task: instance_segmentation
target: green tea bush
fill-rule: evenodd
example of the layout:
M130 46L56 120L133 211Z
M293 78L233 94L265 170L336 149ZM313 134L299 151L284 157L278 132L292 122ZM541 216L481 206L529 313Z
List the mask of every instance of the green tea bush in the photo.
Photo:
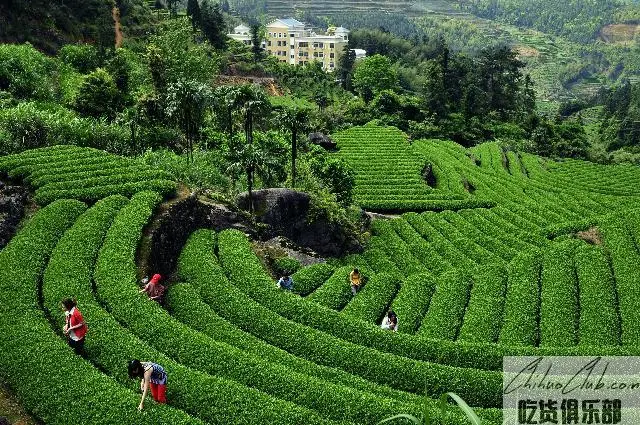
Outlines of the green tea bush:
M541 280L540 336L540 346L571 346L576 345L579 313L578 308L579 297L577 279L573 262L573 252L578 241L568 241L553 245L544 252L543 266Z
M433 338L455 340L461 327L471 288L473 283L470 277L463 274L457 271L451 271L443 274L437 279L436 288L431 300L429 308L418 331L420 335Z
M148 409L141 415L134 414L140 396L118 385L110 378L104 375L89 363L77 357L62 339L52 333L50 324L37 306L36 295L38 283L47 259L59 239L86 207L77 201L61 200L40 210L0 254L0 282L2 301L0 305L0 342L3 354L0 358L0 377L10 385L24 407L46 424L88 423L97 424L144 424L150 421L155 423L202 424L183 413L165 406ZM30 353L40 353L40 355L25 355L25 350Z
M358 319L371 323L378 324L384 315L388 307L398 291L400 276L389 273L381 273L373 276L359 293L346 306L343 310L343 313L352 317Z
M307 295L323 284L333 273L335 269L330 265L326 263L320 263L299 269L292 277L294 281L294 285L293 292L303 296Z
M504 322L500 332L499 343L507 345L519 345L536 346L539 340L538 327L540 319L540 279L542 266L539 251L521 253L510 263L507 269L508 278L505 304L504 309Z
M432 276L428 272L411 275L403 280L397 295L393 301L391 309L395 312L398 318L398 332L413 334L419 327L427 310L435 288L435 282Z
M281 257L273 260L272 264L275 273L279 276L285 275L286 274L291 275L298 271L301 267L301 263L294 258L286 257Z
M620 345L620 323L618 317L615 285L611 269L607 258L602 248L596 246L582 245L576 249L575 262L579 285L579 296L580 314L578 332L579 330L578 340L580 345L599 347L609 345Z

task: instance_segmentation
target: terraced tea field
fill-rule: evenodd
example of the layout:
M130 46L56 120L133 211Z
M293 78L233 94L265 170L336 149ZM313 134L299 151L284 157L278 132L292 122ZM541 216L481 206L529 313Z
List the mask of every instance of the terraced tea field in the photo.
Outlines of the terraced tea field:
M301 269L294 275L295 292L278 291L246 235L236 230L199 230L191 235L178 259L177 282L169 287L164 308L138 293L138 245L160 202L176 188L166 175L148 170L129 171L129 160L90 150L71 147L44 148L0 159L0 170L33 187L40 207L0 254L0 376L29 412L46 424L205 424L373 424L397 413L422 414L425 389L428 408L437 415L436 399L445 391L455 392L473 406L485 424L501 424L503 355L637 355L640 349L640 251L640 169L629 166L601 166L578 161L554 162L487 143L468 150L452 142L436 140L409 141L397 129L365 125L336 135L341 150L337 153L353 165L357 175L356 201L368 209L403 213L395 218L374 220L365 252ZM147 402L143 412L138 414L139 383L128 378L125 365L131 357L158 362L168 370L168 405ZM63 322L58 305L61 298L75 295L89 327L85 358L76 357L61 335ZM368 277L363 289L353 298L346 276L355 265ZM391 307L399 314L399 333L379 329L380 320ZM453 405L437 423L462 425L469 422ZM432 167L431 186L423 181L424 166Z

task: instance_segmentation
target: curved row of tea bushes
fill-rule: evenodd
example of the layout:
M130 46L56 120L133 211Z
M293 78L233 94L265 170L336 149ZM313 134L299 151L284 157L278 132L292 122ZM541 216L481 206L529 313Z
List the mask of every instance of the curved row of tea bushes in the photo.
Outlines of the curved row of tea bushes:
M335 269L334 267L326 263L318 263L301 269L292 275L292 278L294 282L293 292L303 296L308 295L322 285L325 281L331 277Z
M169 196L175 193L177 186L174 182L167 180L150 180L139 182L128 182L123 180L121 183L101 186L55 190L38 189L34 199L38 204L45 205L58 199L76 199L88 202L94 202L114 194L118 194L129 197L133 196L142 191L153 191L164 196Z
M576 247L576 241L567 241L557 244L553 244L544 252L541 285L540 330L540 338L539 345L544 346L574 346L577 342L577 327L580 314L578 305L579 299L577 278L573 261L573 253Z
M582 245L576 249L575 258L575 263L579 285L580 301L579 344L596 347L620 344L620 324L618 315L615 284L610 266L606 256L602 248L596 246Z
M93 164L77 164L37 169L23 180L35 187L43 186L46 184L75 180L82 180L95 177L116 175L122 173L128 173L142 170L139 165L131 163L126 158L117 158L111 159L103 163Z
M181 412L165 406L145 410L143 414L135 414L140 395L122 387L100 372L89 363L76 356L63 340L54 334L36 300L37 287L48 257L61 236L85 210L86 206L76 201L62 200L54 203L41 210L29 221L0 254L0 344L2 351L0 358L0 376L11 388L25 408L44 423L55 425L80 424L132 424L141 425L151 423L196 424L202 423Z
M536 346L539 340L538 329L540 318L540 283L542 264L539 251L530 251L518 255L509 265L507 269L508 278L505 304L504 309L504 319L499 338L500 343L506 345L517 345Z
M334 310L340 310L350 301L353 296L351 290L349 275L353 268L350 266L345 266L335 270L331 277L325 281L322 285L309 295L307 299L312 301L318 304ZM364 270L359 270L365 280L371 277L371 274Z
M473 284L467 309L464 316L463 323L458 336L458 341L485 342L489 343L497 341L503 321L503 313L505 298L507 276L505 268L501 266L489 265L473 276Z
M342 311L345 315L371 323L378 324L381 320L396 294L399 287L400 276L389 273L380 273L373 276L364 287L346 306Z
M473 282L469 276L458 271L452 271L445 273L438 278L435 291L433 295L427 312L418 331L418 334L429 338L440 339L446 339L452 341L456 339L464 318L466 307L469 301L469 296Z
M265 306L265 301L269 301L267 307L285 317L309 326L300 328L300 337L308 340L307 345L295 347L295 352L289 344L286 350L297 354L325 347L327 357L322 360L371 380L415 393L422 393L426 388L431 397L439 397L443 390L455 392L468 402L476 406L493 407L500 405L501 373L470 369L462 369L417 361L369 348L372 335L380 340L385 339L397 350L406 349L398 335L382 330L378 326L370 325L291 294L282 294L273 288L273 283L263 269L261 264L253 252L246 236L238 231L228 230L220 233L218 251L222 267L232 283ZM405 341L411 340L413 336L405 335ZM347 333L351 342L345 341ZM289 324L291 333L294 326Z
M303 355L316 363L328 363L337 366L344 364L351 368L373 369L373 365L366 362L360 366L361 361L350 355L359 353L358 347L351 349L349 345L339 340L325 336L321 333L285 319L257 304L234 286L229 283L222 269L213 255L214 245L213 231L201 230L191 236L181 256L179 268L181 277L188 280L201 295L203 300L222 316L227 317L241 328L263 339L268 343L282 348L299 356ZM411 395L393 390L385 390L395 398L413 403L421 401L420 396ZM480 415L492 421L499 421L500 413L494 409L477 409ZM226 231L219 237L224 245L228 235ZM360 352L367 352L366 348L362 347ZM376 392L381 393L379 388Z
M392 309L397 315L399 319L398 324L398 332L413 334L419 327L427 310L435 288L435 282L432 276L427 273L420 273L408 277L403 280L397 295L393 301L392 305Z
M445 271L454 268L443 256L447 254L443 252L444 250L441 246L439 251L435 249L436 245L428 243L405 219L398 219L391 222L394 229L398 235L408 246L411 252L416 259L434 275L438 275Z
M385 399L303 374L281 365L272 363L233 346L216 340L192 329L168 315L166 311L137 293L135 282L135 271L134 254L142 229L151 213L155 199L144 199L142 192L132 199L131 203L120 212L108 234L99 255L95 277L99 297L108 307L112 315L142 340L184 365L212 375L230 379L255 390L236 388L218 392L218 396L240 412L245 412L245 419L250 418L252 423L299 423L304 416L306 423L316 423L333 420L366 423L381 419L370 405L385 405ZM270 400L256 389L277 398ZM345 400L352 400L349 404L345 404Z
M600 228L604 236L604 243L610 255L617 289L619 310L621 321L621 344L631 346L640 346L640 257L626 223L622 215L615 214L608 217L601 224ZM633 222L632 227L637 228L637 223Z

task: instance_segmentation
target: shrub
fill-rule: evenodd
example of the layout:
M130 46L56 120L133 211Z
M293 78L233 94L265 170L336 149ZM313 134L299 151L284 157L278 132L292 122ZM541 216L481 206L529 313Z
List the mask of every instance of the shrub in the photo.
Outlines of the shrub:
M352 317L358 319L371 323L378 324L384 315L387 309L397 292L400 276L389 273L381 273L373 276L360 292L347 305L343 310L343 313Z
M84 205L76 201L63 200L50 205L38 212L0 254L0 298L2 298L0 320L0 342L3 354L0 358L0 377L12 387L23 406L45 423L50 424L86 423L105 424L144 424L150 421L158 423L193 424L201 423L180 412L162 405L146 410L143 416L132 414L140 396L123 388L107 377L89 363L75 356L62 339L52 333L50 324L46 320L35 299L37 285L47 258L63 233L85 209ZM87 412L87 406L92 406L91 411ZM24 355L38 353L43 355ZM58 372L52 375L51 370Z
M99 68L86 76L75 98L74 107L81 115L96 118L102 118L113 119L115 116L122 102L121 95L112 77L105 69Z
M53 96L51 89L51 78L52 74L55 69L55 62L37 50L29 44L18 45L10 44L2 44L0 47L0 90L12 93L16 98L27 99L50 100Z
M435 289L435 282L432 276L427 273L418 273L405 278L402 282L396 298L393 300L392 309L398 317L398 332L402 332L412 334L417 330L421 323L429 305L432 296Z
M281 257L273 260L273 266L274 272L279 276L286 275L291 275L298 271L301 267L301 263L297 259L288 257Z
M299 269L292 277L294 281L294 285L293 292L303 296L307 295L323 284L334 272L334 267L326 263L320 263Z
M87 74L93 71L100 66L101 62L99 56L98 50L95 46L87 44L67 44L58 51L58 57L63 62L74 67L78 71L84 74Z

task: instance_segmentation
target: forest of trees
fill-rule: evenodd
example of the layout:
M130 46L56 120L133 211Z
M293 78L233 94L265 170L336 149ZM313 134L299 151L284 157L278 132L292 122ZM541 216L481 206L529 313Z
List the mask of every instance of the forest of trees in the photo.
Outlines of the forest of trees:
M585 42L593 40L603 26L612 23L617 12L626 4L619 0L567 0L563 1L549 0L466 0L460 2L465 10L487 19L497 19L518 26L536 29L545 32L562 36L574 41Z

